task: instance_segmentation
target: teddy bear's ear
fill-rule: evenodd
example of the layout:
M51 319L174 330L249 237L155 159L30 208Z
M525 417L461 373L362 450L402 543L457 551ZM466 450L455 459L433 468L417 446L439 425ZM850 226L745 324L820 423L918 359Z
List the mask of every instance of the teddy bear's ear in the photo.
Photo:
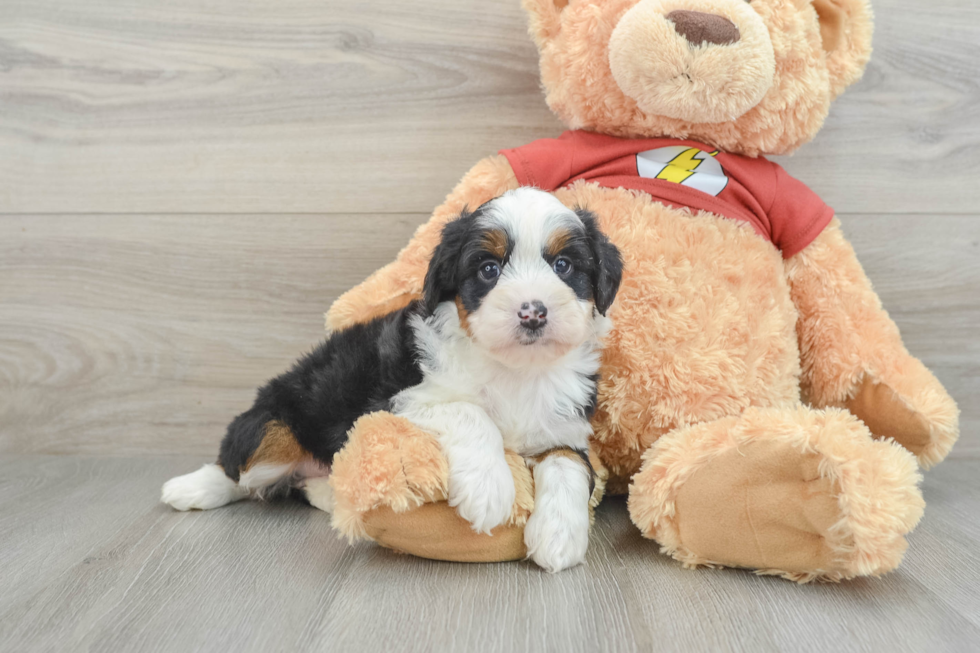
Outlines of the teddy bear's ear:
M530 17L530 32L536 44L540 48L558 34L561 28L561 12L572 0L522 0L523 7Z
M819 20L821 36L824 49L827 53L827 61L831 84L831 91L835 97L851 84L859 79L870 56L873 25L871 6L868 0L810 0Z

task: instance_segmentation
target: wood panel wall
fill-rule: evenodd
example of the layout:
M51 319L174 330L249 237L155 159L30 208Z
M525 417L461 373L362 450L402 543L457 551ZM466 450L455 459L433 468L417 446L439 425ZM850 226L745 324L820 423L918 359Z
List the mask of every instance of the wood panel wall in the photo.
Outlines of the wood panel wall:
M249 405L254 388L322 337L322 314L337 295L389 260L468 167L485 154L562 131L541 98L534 51L517 0L414 0L410 3L320 0L176 0L165 5L149 0L3 0L0 10L0 452L59 454L212 454L229 418ZM839 100L817 140L780 162L834 205L912 353L924 359L961 403L963 436L953 456L980 456L980 207L980 6L961 0L937 4L908 0L877 0L877 49L864 79Z

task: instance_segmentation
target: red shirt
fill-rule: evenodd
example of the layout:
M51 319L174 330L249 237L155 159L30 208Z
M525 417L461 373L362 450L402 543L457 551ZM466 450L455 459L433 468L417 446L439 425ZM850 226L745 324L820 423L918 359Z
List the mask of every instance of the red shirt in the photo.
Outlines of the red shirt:
M582 179L609 188L623 188L645 192L661 203L676 207L700 210L751 224L757 233L773 243L787 259L802 250L830 223L834 211L805 185L788 175L782 167L764 158L750 158L718 151L696 142L672 138L624 139L583 131L567 131L556 139L540 139L522 147L500 151L510 163L520 184L553 191Z

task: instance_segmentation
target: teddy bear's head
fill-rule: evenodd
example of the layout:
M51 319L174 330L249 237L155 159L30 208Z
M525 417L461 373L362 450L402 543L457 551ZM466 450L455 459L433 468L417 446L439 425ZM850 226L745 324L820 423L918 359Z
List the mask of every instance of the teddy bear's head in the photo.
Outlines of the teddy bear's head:
M751 155L788 153L813 137L822 125L832 100L860 76L871 52L872 19L868 0L522 0L531 18L531 32L541 53L541 71L549 106L570 127L624 137L676 137L697 140L730 152Z

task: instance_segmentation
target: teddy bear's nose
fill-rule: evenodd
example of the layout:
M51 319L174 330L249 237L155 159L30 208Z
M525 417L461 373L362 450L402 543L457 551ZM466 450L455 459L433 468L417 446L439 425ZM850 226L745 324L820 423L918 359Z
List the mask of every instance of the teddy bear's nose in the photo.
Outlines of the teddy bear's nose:
M738 27L726 18L716 15L702 12L685 10L676 10L667 14L665 18L674 23L674 30L693 45L708 43L719 45L729 45L740 41L740 33Z

